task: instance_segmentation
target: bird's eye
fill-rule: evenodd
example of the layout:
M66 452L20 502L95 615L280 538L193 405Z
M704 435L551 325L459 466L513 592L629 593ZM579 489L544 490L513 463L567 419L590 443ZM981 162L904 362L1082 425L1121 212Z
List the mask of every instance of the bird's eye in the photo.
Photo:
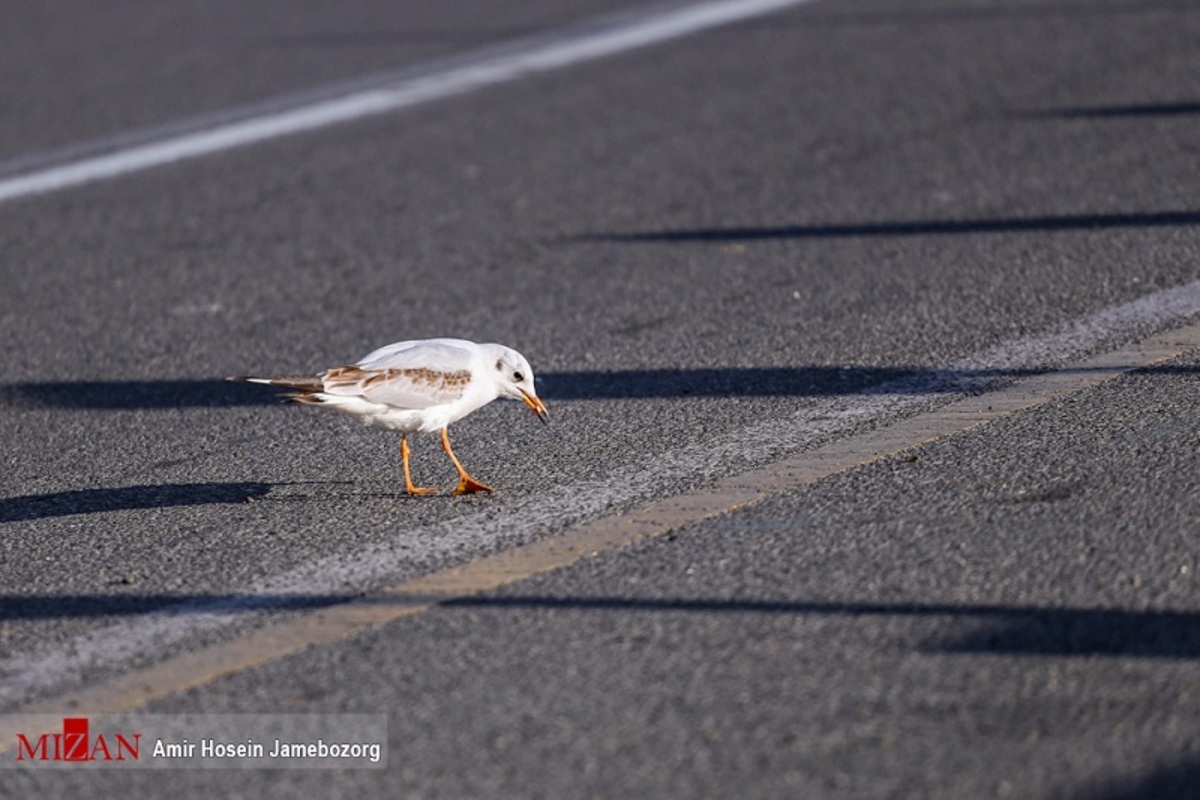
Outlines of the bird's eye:
M519 382L517 383L524 381L524 375L518 371L513 373L513 377L514 381Z

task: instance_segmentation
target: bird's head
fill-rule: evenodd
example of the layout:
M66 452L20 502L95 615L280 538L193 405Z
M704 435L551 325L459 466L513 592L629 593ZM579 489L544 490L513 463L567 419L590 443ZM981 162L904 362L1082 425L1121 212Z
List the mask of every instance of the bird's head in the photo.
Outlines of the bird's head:
M495 354L492 366L495 371L495 381L499 395L525 403L544 423L548 423L548 412L545 405L537 396L534 386L534 376L528 361L518 352L502 345L490 345Z

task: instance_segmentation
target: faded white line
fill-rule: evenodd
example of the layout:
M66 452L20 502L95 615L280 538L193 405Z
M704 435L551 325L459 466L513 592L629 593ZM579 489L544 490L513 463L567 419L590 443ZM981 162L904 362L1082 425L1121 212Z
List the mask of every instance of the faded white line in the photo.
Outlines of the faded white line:
M589 21L549 35L480 51L440 68L411 70L407 76L361 90L283 110L270 111L246 118L116 150L0 180L0 202L60 190L273 139L395 111L479 89L688 36L712 28L812 2L808 0L719 0ZM278 107L278 99L261 105ZM37 156L23 158L28 162L38 162ZM140 139L134 132L125 138Z
M504 508L425 527L400 531L384 542L349 554L323 559L248 585L225 601L183 604L77 636L41 652L18 655L0 661L0 708L23 704L76 682L156 659L207 636L226 635L261 621L271 608L316 595L357 595L412 576L422 557L429 562L456 552L500 550L568 529L582 523L636 507L650 499L679 492L678 486L707 484L727 475L740 474L837 439L1009 382L1004 373L1052 368L1161 330L1200 319L1200 285L1200 280L1095 313L1059 332L1025 338L979 353L934 374L877 385L859 395L826 399L789 418L761 422L702 445L665 453L648 466L615 472L604 479L567 485Z

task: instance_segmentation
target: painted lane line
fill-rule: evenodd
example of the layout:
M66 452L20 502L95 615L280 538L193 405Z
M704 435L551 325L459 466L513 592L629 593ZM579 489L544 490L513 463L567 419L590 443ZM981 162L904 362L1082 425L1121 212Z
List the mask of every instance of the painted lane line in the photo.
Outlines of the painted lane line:
M39 715L71 709L98 715L134 710L152 701L318 646L345 640L376 626L414 616L444 603L458 601L677 530L699 521L747 507L778 493L790 491L1098 385L1134 370L1152 366L1200 348L1200 322L1184 328L1154 335L1113 352L1101 354L1059 370L1020 379L999 390L965 398L885 428L830 444L759 469L721 480L711 488L653 502L631 512L593 520L536 542L390 586L364 597L315 612L103 681L45 703L33 704L0 721L0 751Z
M125 146L116 150L0 180L0 202L57 191L169 164L408 108L484 88L669 41L728 24L806 4L814 0L715 0L689 5L587 21L549 35L485 49L439 67L417 68L390 82L282 110L277 109L210 127L197 120L198 128L155 141ZM284 101L274 100L260 104L263 108L277 107ZM26 155L22 160L35 163L42 159ZM136 132L123 137L138 140Z
M396 531L384 541L350 553L332 556L259 580L222 599L184 603L83 633L39 651L12 655L0 661L0 709L24 705L34 699L54 696L84 675L103 677L216 637L229 637L266 622L274 611L295 609L318 598L349 598L411 581L457 552L509 550L600 519L612 519L663 496L681 493L680 486L719 485L721 480L793 458L840 462L837 449L869 429L889 425L899 443L910 447L924 429L930 437L942 435L943 423L926 412L945 405L961 416L969 406L947 404L968 394L981 394L1001 414L1021 407L1018 393L994 391L1002 379L969 377L984 369L1020 372L1064 363L1098 351L1116 350L1092 361L1048 373L1039 379L1069 388L1144 364L1119 345L1147 332L1185 324L1200 318L1199 281L1100 311L1059 332L1027 338L982 352L940 373L878 385L856 396L828 398L811 404L793 416L761 422L702 444L665 453L646 466L628 466L601 479L567 485L491 510L423 527ZM977 423L986 409L956 418L960 424ZM777 477L763 483L762 491L774 491L783 486ZM906 416L912 419L899 428L893 426ZM728 483L731 492L747 488Z

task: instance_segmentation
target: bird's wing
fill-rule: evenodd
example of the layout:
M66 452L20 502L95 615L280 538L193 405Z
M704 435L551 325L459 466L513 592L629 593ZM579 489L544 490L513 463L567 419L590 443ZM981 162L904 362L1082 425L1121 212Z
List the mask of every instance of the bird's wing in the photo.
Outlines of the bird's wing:
M411 368L433 368L452 371L470 368L479 346L467 341L455 339L430 339L398 342L384 346L372 352L358 361L356 366L364 369Z
M472 378L472 351L453 340L428 340L416 342L401 342L375 350L356 365L331 369L320 375L326 394L362 397L368 401L406 409L421 409L453 402L461 398L467 390Z

